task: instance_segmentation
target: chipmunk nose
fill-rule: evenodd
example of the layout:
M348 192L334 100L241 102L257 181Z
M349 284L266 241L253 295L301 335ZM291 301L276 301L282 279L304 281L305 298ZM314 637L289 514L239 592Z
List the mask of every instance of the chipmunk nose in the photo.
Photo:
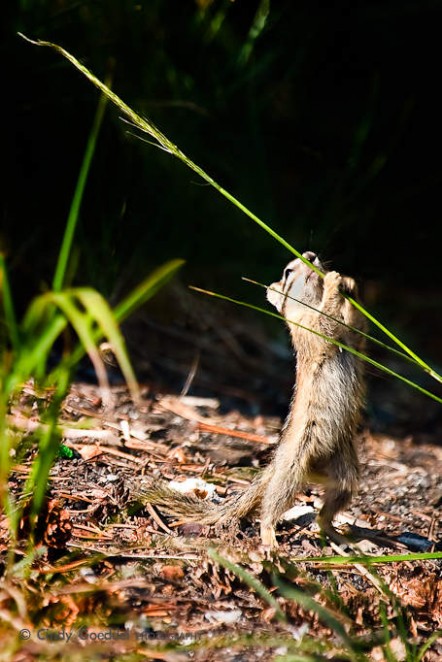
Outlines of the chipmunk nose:
M317 259L317 255L313 252L312 251L308 251L303 253L303 257L310 261L312 264Z

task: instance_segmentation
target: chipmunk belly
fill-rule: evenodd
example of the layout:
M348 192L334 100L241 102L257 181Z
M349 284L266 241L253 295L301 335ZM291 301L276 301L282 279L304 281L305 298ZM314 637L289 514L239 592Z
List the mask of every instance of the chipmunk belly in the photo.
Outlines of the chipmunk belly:
M298 377L290 425L295 443L299 444L299 453L307 452L316 458L326 458L340 449L343 443L349 443L354 434L358 419L361 401L360 387L355 363L351 356L344 352L339 352L336 356L314 363L309 362L307 371L302 364L298 364Z

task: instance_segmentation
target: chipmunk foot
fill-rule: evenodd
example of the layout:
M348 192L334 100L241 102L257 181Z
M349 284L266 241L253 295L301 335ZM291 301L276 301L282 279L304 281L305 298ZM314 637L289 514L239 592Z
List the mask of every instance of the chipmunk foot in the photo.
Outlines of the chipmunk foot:
M338 545L351 546L352 542L349 536L337 530L330 521L322 518L318 515L317 521L321 530L322 534L328 538L333 542ZM350 530L348 530L347 534L350 534Z
M261 524L260 534L262 546L264 550L268 553L272 552L278 548L278 543L276 539L275 530L273 526L268 526Z

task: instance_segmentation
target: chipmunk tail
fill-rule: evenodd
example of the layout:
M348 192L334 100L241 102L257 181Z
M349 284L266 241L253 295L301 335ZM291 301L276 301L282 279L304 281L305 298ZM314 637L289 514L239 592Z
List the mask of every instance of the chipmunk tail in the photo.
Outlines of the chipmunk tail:
M182 493L170 487L166 481L149 481L137 487L132 493L140 502L158 506L165 514L180 518L188 522L196 522L209 525L220 523L226 523L231 520L244 518L259 505L262 496L263 482L266 472L254 481L251 485L240 493L231 496L219 503L214 502L206 498L201 498L193 494Z
M146 482L139 486L133 492L134 495L140 502L158 506L163 513L180 518L189 522L198 522L202 524L214 524L220 519L220 505L207 499L201 498L196 495L190 494L182 493L175 489L171 488L167 482L161 480L153 482Z

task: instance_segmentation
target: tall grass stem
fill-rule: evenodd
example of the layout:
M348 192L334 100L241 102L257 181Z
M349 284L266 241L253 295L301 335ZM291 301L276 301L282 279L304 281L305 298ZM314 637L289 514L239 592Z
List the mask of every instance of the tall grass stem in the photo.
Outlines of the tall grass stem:
M4 317L7 329L7 333L11 341L12 347L14 351L18 351L20 348L20 338L10 286L6 263L4 256L0 253L0 298L3 304Z
M66 275L76 228L78 223L83 197L101 126L108 100L107 96L103 93L100 97L98 105L90 132L70 208L63 238L53 280L53 290L58 293L66 284ZM110 77L107 83L110 84Z
M141 117L71 54L60 46L51 42L39 40L33 40L20 33L19 34L27 41L35 45L47 47L55 50L68 60L104 94L108 99L114 103L136 128L152 137L164 151L175 156L215 189L269 234L290 252L299 258L321 277L325 276L317 267L304 258L300 252L292 246L280 235L238 200L188 157L149 120ZM442 383L442 377L402 341L371 314L359 303L346 294L347 299L363 314L384 333L397 344L418 363L420 367L438 381Z

